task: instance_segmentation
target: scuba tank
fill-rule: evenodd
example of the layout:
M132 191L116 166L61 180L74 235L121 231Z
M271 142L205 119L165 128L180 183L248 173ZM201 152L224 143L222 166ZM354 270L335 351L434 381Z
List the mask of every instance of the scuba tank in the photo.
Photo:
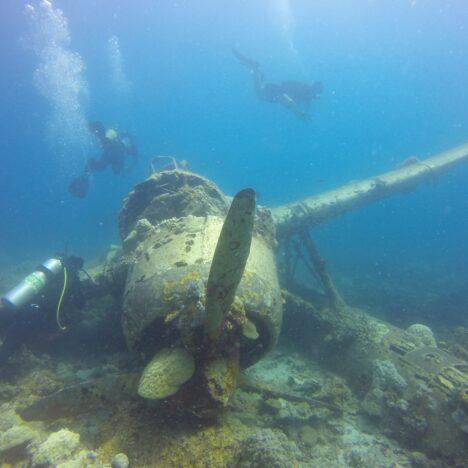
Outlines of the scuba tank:
M52 258L47 260L37 267L37 269L22 280L18 285L13 288L3 296L1 297L1 301L4 306L16 309L22 307L28 303L55 277L63 271L63 264L61 260L56 258Z

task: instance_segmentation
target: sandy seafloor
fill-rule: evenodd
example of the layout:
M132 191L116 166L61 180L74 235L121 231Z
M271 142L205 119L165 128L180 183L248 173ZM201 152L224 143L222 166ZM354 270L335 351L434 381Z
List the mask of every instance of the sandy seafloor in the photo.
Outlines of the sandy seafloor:
M85 344L74 350L77 340L52 334L30 346L25 342L1 369L0 394L0 460L3 466L51 466L70 467L93 466L197 466L315 467L326 466L349 467L445 466L443 461L428 459L424 454L406 449L377 429L359 409L359 402L342 378L324 369L283 336L277 348L264 359L245 372L250 380L261 382L264 388L274 388L283 394L264 394L242 387L238 389L227 412L217 421L209 424L170 413L164 405L151 404L115 390L105 398L100 394L83 395L80 383L102 379L122 373L132 367L132 358L119 344L106 347L104 343ZM63 417L59 412L48 420L45 413L34 421L24 421L15 410L69 386L76 389L68 394L71 411ZM466 353L467 330L460 326L451 328L446 326L434 330L441 347ZM5 265L0 276L0 290L10 287L36 263L30 262L12 268ZM89 303L86 310L95 318L116 310L106 298ZM343 274L337 278L345 292L352 290L353 278ZM400 302L406 293L408 300L415 294L414 288L405 289L400 285L395 294ZM111 323L118 328L118 321L97 320L89 322L91 327ZM82 401L91 402L91 412L82 411ZM288 398L289 394L304 396L304 402ZM334 406L341 408L340 413L333 410ZM365 300L357 291L356 297Z

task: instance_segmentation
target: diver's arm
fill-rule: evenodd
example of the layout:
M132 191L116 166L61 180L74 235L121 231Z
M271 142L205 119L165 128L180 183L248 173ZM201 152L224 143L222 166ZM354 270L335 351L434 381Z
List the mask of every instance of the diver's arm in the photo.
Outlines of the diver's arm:
M108 140L108 139L105 135L105 133L96 133L95 131L94 135L99 145L102 149L104 149Z
M298 117L302 120L310 120L310 115L297 104L288 94L284 93L283 93L279 102L284 106L296 114L297 118Z
M139 157L135 142L133 135L127 132L125 132L120 134L120 139L122 143L126 148L126 154L131 157L131 161L128 167L125 168L125 172L130 172L137 165ZM127 139L129 143L128 145L125 145L124 139Z

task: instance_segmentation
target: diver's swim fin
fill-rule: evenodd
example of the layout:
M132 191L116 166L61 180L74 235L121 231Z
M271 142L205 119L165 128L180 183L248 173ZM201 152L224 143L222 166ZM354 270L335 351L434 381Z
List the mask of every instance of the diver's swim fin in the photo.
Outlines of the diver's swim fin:
M259 69L260 65L259 62L256 61L247 57L239 52L235 49L232 50L232 51L234 55L243 65L247 66L250 70L255 70Z
M68 189L69 193L78 198L84 198L87 194L89 186L89 175L85 173L72 180L72 181L69 185Z

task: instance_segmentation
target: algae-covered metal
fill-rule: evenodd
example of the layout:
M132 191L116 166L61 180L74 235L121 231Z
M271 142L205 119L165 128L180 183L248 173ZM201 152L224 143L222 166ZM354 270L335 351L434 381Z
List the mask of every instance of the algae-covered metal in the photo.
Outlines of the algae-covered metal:
M269 210L257 207L249 256L232 305L223 317L219 336L208 346L206 340L207 301L206 288L214 254L230 202L213 183L196 174L180 171L168 171L154 175L136 187L125 202L119 221L123 242L124 255L118 264L127 268L123 305L123 327L128 346L149 362L158 351L170 347L181 347L194 357L196 369L194 374L171 399L199 415L214 415L210 409L224 408L235 386L238 367L246 367L258 361L277 341L281 326L282 308L275 259L275 223L282 237L301 232L305 225L314 224L300 203L283 218L276 209L274 222ZM468 409L466 364L435 348L414 349L407 333L373 318L361 311L343 305L341 313L320 304L313 304L285 293L288 322L300 322L307 335L308 351L346 378L357 394L363 396L363 410L381 420L382 424L393 429L395 437L406 441L411 433L413 446L451 457L462 452ZM325 197L340 213L357 206ZM421 164L398 174L410 177L421 172ZM443 368L429 369L427 365L432 357L444 364ZM442 440L451 430L456 432L449 445ZM380 189L379 177L374 179L380 195L388 192ZM445 156L437 159L445 167L450 161Z
M135 189L126 201L120 219L121 232L126 234L123 244L128 270L123 303L123 329L129 348L139 353L146 360L150 360L159 351L170 346L180 346L195 357L197 368L208 374L215 372L216 377L203 377L207 387L212 386L213 379L224 378L231 381L239 364L244 367L258 361L277 341L280 330L282 314L280 291L274 257L274 228L268 210L260 208L255 211L254 193L250 190L240 192L233 202L232 214L226 218L230 202L214 184L195 174L177 171L156 174ZM219 376L217 370L223 368L230 369L231 375ZM221 365L206 364L216 359L227 360ZM208 346L206 342L207 335L217 343ZM207 284L211 269L211 287L207 294Z
M345 316L338 316L329 309L318 309L308 302L287 292L285 308L290 321L299 321L307 332L309 343L308 353L321 362L328 368L344 376L357 395L362 397L361 408L388 434L406 444L437 456L460 457L466 450L467 428L466 424L468 407L463 400L463 389L468 388L468 364L438 347L429 328L416 324L404 330L377 319L357 309L348 308ZM420 332L427 328L427 336Z

